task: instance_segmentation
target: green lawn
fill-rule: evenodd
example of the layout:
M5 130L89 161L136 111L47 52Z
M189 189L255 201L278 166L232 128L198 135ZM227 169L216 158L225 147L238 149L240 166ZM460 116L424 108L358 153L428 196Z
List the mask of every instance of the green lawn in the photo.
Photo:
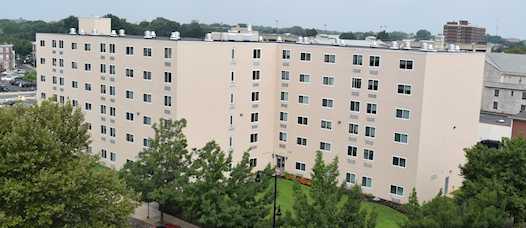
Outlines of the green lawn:
M405 215L393 209L383 205L371 202L365 202L363 205L364 208L376 210L378 214L377 223L377 228L385 228L398 227L400 223L407 219ZM300 185L293 181L282 179L278 179L278 204L283 212L286 211L292 211L292 207L294 199L293 196L293 185ZM310 189L308 187L301 185L304 190L307 191Z

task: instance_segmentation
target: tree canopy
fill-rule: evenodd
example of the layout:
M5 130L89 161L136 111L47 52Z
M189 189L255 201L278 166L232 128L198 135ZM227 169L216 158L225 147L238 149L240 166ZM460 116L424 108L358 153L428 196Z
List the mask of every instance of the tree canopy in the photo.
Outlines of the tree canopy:
M431 40L433 38L431 32L427 30L423 29L421 29L416 32L416 37L415 35L416 40Z
M119 179L115 172L109 169L101 169L96 157L85 153L88 143L87 125L83 122L83 118L80 110L74 110L71 105L63 106L45 101L41 104L31 107L18 106L0 109L0 184L0 223L5 227L70 227L74 226L93 227L119 227L126 226L129 215L133 212L135 204L132 200L134 196Z

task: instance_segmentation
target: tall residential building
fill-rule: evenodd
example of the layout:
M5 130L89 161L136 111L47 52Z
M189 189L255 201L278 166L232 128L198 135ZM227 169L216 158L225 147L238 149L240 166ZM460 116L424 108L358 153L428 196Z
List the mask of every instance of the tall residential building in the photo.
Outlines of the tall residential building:
M12 44L0 44L0 72L6 71L10 71L15 69L15 61L16 63L14 47Z
M488 112L498 113L510 115L515 115L522 111L526 111L526 55L498 53L487 53L484 75L484 86L482 100L482 110Z
M38 94L41 100L51 98L61 103L70 102L83 110L91 128L91 152L100 155L106 164L120 169L127 160L133 161L154 135L151 125L161 119L187 119L189 126L185 131L191 147L200 147L213 138L225 150L233 150L234 161L239 161L243 152L250 148L251 164L260 170L270 163L276 165L279 170L297 175L309 177L314 164L315 152L321 150L327 162L338 156L341 177L349 186L357 184L363 186L364 191L380 198L397 202L406 202L412 187L416 188L421 200L429 200L441 190L447 193L460 187L459 165L464 162L463 150L478 141L478 125L484 58L483 54L411 49L404 49L317 44L301 38L297 43L254 41L245 41L234 34L209 34L205 40L181 39L174 33L171 38L157 37L148 32L144 37L113 33L109 35L79 35L73 34L37 34ZM254 34L239 34L251 39Z
M466 20L461 20L457 22L455 21L446 23L443 28L443 35L444 33L446 43L460 44L485 43L485 35L486 29L481 27L477 27L471 24Z

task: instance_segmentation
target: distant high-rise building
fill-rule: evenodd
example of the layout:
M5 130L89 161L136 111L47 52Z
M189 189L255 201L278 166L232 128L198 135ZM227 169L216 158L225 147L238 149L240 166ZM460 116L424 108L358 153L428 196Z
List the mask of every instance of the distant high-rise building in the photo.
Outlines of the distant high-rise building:
M484 37L485 35L486 29L481 27L477 27L472 25L466 20L461 20L457 22L455 21L446 23L443 28L443 35L444 33L446 43L466 44L477 43L485 43Z
M15 66L15 55L14 46L11 44L1 44L0 47L0 72L14 70Z

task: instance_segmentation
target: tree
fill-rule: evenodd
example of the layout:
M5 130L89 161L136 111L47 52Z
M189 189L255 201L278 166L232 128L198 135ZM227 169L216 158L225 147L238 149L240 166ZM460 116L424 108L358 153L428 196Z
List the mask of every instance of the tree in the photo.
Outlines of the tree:
M390 41L391 39L389 35L389 33L388 33L384 30L376 34L376 38L379 40L386 41Z
M126 226L128 218L136 205L133 201L133 195L118 177L114 171L107 169L101 169L96 157L85 153L88 143L89 135L80 110L74 110L70 104L64 106L45 101L41 104L31 107L18 106L0 109L0 172L0 223L5 227L71 227L75 226L88 227L119 227Z
M423 29L421 29L416 32L416 40L430 40L432 39L432 35L430 31Z
M353 40L357 39L356 35L354 33L350 32L347 32L340 34L339 38L342 39L346 39Z
M461 168L461 172L464 177L463 185L457 195L458 200L461 205L471 204L480 205L487 209L491 207L505 211L511 217L516 224L526 222L526 181L526 165L526 140L519 138L513 139L503 139L502 145L499 149L489 148L481 144L478 144L466 150L466 155L467 161ZM483 200L478 202L472 202L476 199Z
M359 211L361 200L361 192L355 187L347 197L343 185L338 185L338 159L336 158L328 165L323 161L322 154L319 150L317 153L312 175L312 187L307 193L303 192L298 186L295 186L294 193L295 202L293 206L295 213L294 215L287 215L290 225L294 227L332 227L336 224L341 227L368 227L365 214ZM373 214L371 221L377 219ZM345 206L337 206L343 202ZM374 223L369 222L372 227Z
M318 33L319 32L315 29L314 28L310 29L305 29L305 36L310 37L315 37Z
M408 34L404 32L398 31L394 31L389 33L389 36L392 41L398 41L402 40L407 39L409 38L409 34Z
M410 197L409 203L405 206L408 213L408 222L402 226L408 228L440 228L444 227L457 228L464 227L459 207L457 205L454 200L446 196L443 196L441 192L429 202L421 206L418 203L415 190L413 191Z
M183 119L178 121L164 120L158 124L154 124L155 137L152 139L151 146L139 153L137 161L126 163L119 173L125 179L127 184L133 189L140 194L141 200L149 202L155 201L159 203L161 213L165 211L165 207L169 204L180 209L182 202L186 202L185 196L188 183L188 179L192 171L190 168L191 162L191 154L187 149L187 140L182 131L186 124L186 120Z

